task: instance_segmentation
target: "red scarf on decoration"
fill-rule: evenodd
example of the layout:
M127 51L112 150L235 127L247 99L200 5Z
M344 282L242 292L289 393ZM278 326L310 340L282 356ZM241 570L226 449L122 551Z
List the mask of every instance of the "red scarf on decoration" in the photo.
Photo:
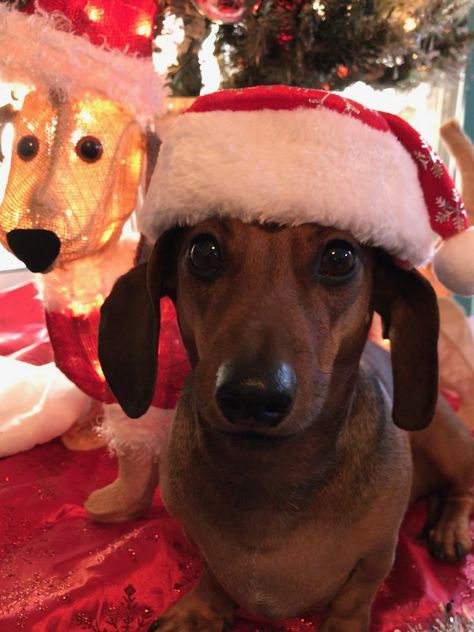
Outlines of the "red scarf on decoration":
M76 315L69 308L61 311L46 311L46 321L56 364L61 371L77 386L95 400L108 404L117 402L105 381L99 362L97 349L100 314L98 308L85 315ZM169 299L165 298L161 300L161 324L158 357L159 372L157 386L152 405L164 409L171 409L175 407L186 376L189 371L189 366L179 333L174 306Z

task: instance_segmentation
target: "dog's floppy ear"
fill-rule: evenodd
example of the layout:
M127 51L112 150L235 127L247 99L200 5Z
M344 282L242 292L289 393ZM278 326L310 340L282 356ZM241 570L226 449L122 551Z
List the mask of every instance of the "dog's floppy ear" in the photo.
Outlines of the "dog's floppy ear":
M153 173L155 169L161 145L161 140L155 132L148 130L145 137L146 141L146 152L147 160L145 178L145 191L147 191L149 187L150 181Z
M415 270L404 270L394 264L390 257L384 253L380 252L374 268L374 308L381 315L384 327L384 336L389 338L391 343L391 355L394 385L393 418L396 425L405 430L421 430L429 424L433 416L438 394L438 355L437 350L439 327L439 316L436 295L430 284Z
M170 260L175 258L170 252L175 231L171 230L161 236L154 246L149 262L138 265L117 280L101 309L101 317L99 329L99 358L107 382L122 408L129 417L136 418L144 414L148 409L152 401L156 385L157 373L157 361L160 321L160 298L165 295L165 278L170 268Z

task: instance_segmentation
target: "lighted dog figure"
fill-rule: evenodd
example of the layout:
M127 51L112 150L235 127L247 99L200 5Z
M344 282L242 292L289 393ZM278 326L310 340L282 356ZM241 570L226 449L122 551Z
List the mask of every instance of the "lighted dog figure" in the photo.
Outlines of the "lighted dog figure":
M104 380L96 354L99 308L117 276L133 265L137 244L134 238L121 239L124 224L135 208L139 189L143 181L147 146L147 137L130 111L98 94L84 93L84 99L71 100L53 90L35 90L28 93L20 110L16 111L6 108L2 148L5 156L11 160L6 189L0 208L0 242L36 273L44 273L36 279L44 303L47 324L56 364L74 384L93 399L90 422L86 420L82 432L75 431L67 440L69 445L94 448L99 444L94 417L106 417L102 435L124 460L124 442L117 439L127 419L108 421L110 404L115 401ZM137 513L137 501L141 496L140 489L122 493L117 486L95 492L87 505L90 515L101 520L125 519ZM150 449L145 448L144 463L155 458ZM157 426L149 444L156 442ZM132 444L132 432L126 434Z
M434 290L413 267L431 254L432 226L446 238L442 248L472 248L473 230L467 230L464 208L443 165L415 131L397 116L379 113L330 93L277 86L215 93L201 98L179 119L163 145L141 218L142 230L155 244L149 263L135 268L118 280L102 309L99 358L111 387L130 416L141 416L151 401L157 371L156 346L160 333L160 297L167 295L175 302L182 336L192 367L159 465L162 500L202 553L206 566L195 589L168 609L149 629L164 632L227 630L237 605L258 616L280 620L325 608L324 632L368 632L372 599L392 564L400 525L410 498L432 492L441 494L440 512L426 530L431 554L438 559L458 561L470 551L469 517L473 506L474 446L469 432L438 396L437 361L438 313ZM437 269L466 292L474 287L474 268L450 266L437 252ZM375 309L380 315L391 344L391 356L366 340Z
M170 418L182 380L158 390L151 413L137 425L124 416L104 379L97 356L98 309L118 276L134 265L138 238L123 238L123 225L140 203L149 170L153 166L159 141L151 131L155 117L163 112L163 80L155 71L151 60L154 19L158 8L153 0L121 1L91 0L34 0L11 7L0 3L0 77L9 83L25 85L31 88L18 112L7 106L2 110L2 151L11 162L6 190L0 205L0 242L22 260L31 271L43 274L37 280L45 307L47 326L57 366L79 389L104 406L103 436L119 457L119 477L115 483L92 494L86 504L89 513L98 520L123 520L136 515L149 505L154 490L148 486L149 471L155 465L160 442L160 427ZM179 364L181 347L172 305L165 306L168 335L163 351L171 363L176 356ZM135 474L137 458L141 466Z
M33 272L48 272L53 269L64 268L72 261L94 255L116 243L121 235L124 223L135 207L145 156L145 138L137 122L131 113L98 94L85 93L83 99L72 101L59 92L34 90L27 95L20 111L10 114L14 127L9 178L0 213L0 242L14 253Z

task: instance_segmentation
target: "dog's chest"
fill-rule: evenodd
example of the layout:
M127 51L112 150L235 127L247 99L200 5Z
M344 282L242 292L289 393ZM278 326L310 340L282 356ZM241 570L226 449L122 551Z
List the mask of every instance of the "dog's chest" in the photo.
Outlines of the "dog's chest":
M319 529L313 524L310 529L300 529L291 536L288 541L279 543L276 548L268 550L249 550L244 546L219 540L221 534L209 532L210 537L201 537L199 545L206 560L221 584L240 606L255 615L281 620L327 605L347 579L357 560L357 551L349 550L342 553L339 542L350 535L343 532L334 539L334 530Z
M230 533L207 520L197 507L168 496L166 480L162 492L167 507L184 526L188 536L199 548L205 560L219 582L240 606L252 614L273 619L281 620L327 606L343 586L359 561L368 555L374 547L384 545L393 546L396 538L396 528L401 516L399 511L388 510L384 497L355 524L350 522L340 523L331 516L325 515L299 524L284 535L273 539L271 537L260 543L257 534L254 541L248 531L240 538L238 529ZM279 515L267 516L267 523L277 531Z
M389 557L395 546L398 528L408 500L411 472L411 464L406 437L400 433L391 433L390 453L386 460L369 453L366 460L372 465L363 470L364 491L358 482L362 475L357 467L346 466L344 477L340 468L333 483L309 494L304 503L277 502L278 495L267 489L274 502L270 503L266 494L256 495L251 492L260 486L256 478L253 485L246 485L247 497L243 502L240 495L227 492L233 487L227 479L225 485L206 471L206 461L187 446L186 442L169 442L163 451L160 462L160 483L165 506L182 524L188 536L198 547L217 580L240 606L255 615L276 619L285 619L329 604L353 572L358 563L382 549L387 549ZM286 490L283 498L288 498L288 473L277 488ZM382 569L380 575L380 582L387 570ZM379 579L379 571L375 569L375 579Z

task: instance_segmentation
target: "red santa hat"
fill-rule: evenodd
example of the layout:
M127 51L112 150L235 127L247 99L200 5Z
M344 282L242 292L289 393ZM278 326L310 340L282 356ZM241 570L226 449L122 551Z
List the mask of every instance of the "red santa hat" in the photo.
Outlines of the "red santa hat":
M41 84L71 99L83 97L84 91L94 90L131 111L139 121L143 122L161 112L163 104L163 80L154 70L152 62L152 46L153 26L156 7L154 0L56 0L30 0L20 8L0 4L0 79L5 82L23 83L36 85Z
M436 232L442 241L434 256L435 273L450 290L462 294L474 294L474 229L467 229L467 216L462 202L442 162L422 137L407 123L397 116L368 109L353 101L326 91L278 86L223 91L201 97L178 119L164 142L139 221L142 232L153 241L167 228L177 224L194 224L209 216L233 216L248 222L258 221L293 225L312 222L348 230L362 243L384 248L406 266L419 266L433 256L433 237Z

